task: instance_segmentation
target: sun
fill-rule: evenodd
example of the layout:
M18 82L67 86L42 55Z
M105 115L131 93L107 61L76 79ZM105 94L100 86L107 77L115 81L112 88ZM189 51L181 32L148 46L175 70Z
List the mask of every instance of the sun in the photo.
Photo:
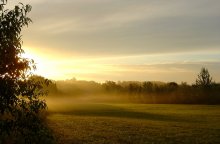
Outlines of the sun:
M45 65L45 60L42 54L35 49L31 47L23 47L24 53L23 52L21 56L24 58L30 59L35 61L34 62L37 68L34 72L33 70L33 74L44 76L44 73L46 73L41 70L47 70L44 68L48 67Z
M64 60L64 56L58 54L48 50L44 49L39 49L32 47L23 47L24 52L22 55L23 58L33 59L36 66L36 70L31 73L38 75L51 79L56 80L63 79L67 79L69 75L67 74L69 70L69 65L67 68L66 63L70 63L69 60L70 59ZM79 71L75 72L78 73L79 73Z
M35 49L33 48L27 47L23 47L24 53L22 53L22 56L23 58L34 59L34 60L39 59L39 55Z

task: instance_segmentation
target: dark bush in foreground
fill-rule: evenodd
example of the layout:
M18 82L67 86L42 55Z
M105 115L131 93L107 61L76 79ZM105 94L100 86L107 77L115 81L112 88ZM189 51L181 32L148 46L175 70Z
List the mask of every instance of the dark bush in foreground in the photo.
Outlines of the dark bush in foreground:
M49 143L53 140L51 133L48 128L47 128L43 119L42 112L47 107L45 101L41 97L47 94L43 87L45 85L49 85L50 81L46 79L42 80L34 80L30 71L36 68L33 60L27 59L20 56L24 52L21 46L22 46L21 36L20 34L23 27L28 25L32 20L26 16L31 10L31 5L26 5L20 4L15 6L13 10L4 9L5 5L7 4L7 0L0 0L0 144L3 143Z

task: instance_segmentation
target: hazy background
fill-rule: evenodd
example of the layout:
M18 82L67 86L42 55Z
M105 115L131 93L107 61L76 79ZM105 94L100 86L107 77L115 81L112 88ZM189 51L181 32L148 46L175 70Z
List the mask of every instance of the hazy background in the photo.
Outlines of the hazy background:
M220 15L219 11L220 7L220 1L216 0L188 0L182 1L170 0L166 1L162 0L119 0L30 0L15 0L8 3L18 3L18 1L32 5L33 9L30 15L34 22L23 32L24 47L26 51L26 57L34 58L37 63L38 69L36 73L52 79L65 79L75 77L79 79L93 80L101 82L108 80L118 81L119 80L136 80L140 81L144 80L167 81L172 81L193 83L197 74L201 67L207 67L216 82L220 82Z

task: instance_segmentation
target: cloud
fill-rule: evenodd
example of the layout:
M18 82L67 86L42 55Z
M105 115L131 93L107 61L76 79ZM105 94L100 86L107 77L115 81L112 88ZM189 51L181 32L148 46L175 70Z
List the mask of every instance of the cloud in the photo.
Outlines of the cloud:
M199 73L200 69L204 66L209 69L211 75L215 81L219 82L220 80L218 76L220 69L217 67L220 63L218 62L211 62L209 63L187 63L183 64L179 63L169 64L137 65L91 65L87 65L79 67L74 67L74 69L66 71L62 68L63 72L57 73L56 78L60 78L61 77L65 79L66 78L76 77L78 79L94 80L99 82L103 82L107 80L120 81L162 81L166 82L175 81L179 83L183 82L194 83L198 73Z
M35 49L39 55L36 59L44 56L39 63L39 73L58 78L68 78L73 76L81 78L96 78L101 81L108 80L158 80L167 81L175 79L179 82L184 81L193 82L200 68L204 66L210 70L218 81L220 58L220 15L219 11L220 7L220 0L187 0L181 1L171 0L167 1L161 0L119 0L36 0L15 0L9 2L10 7L19 2L32 4L33 8L29 16L33 19L34 23L29 26L23 33L23 38L25 47Z
M214 80L218 82L220 81L219 77L220 69L219 67L220 63L219 53L204 52L199 54L195 53L160 54L146 55L138 55L124 56L87 58L83 57L79 58L72 58L67 56L62 58L56 57L50 57L49 59L46 55L38 60L44 59L44 62L40 61L38 67L37 73L53 79L68 79L74 77L78 79L94 80L96 81L103 82L106 80L123 81L127 80L150 81L158 80L156 81L174 81L179 82L185 81L189 83L194 82L197 75L201 68L204 67L208 68ZM49 60L45 60L48 58Z
M24 34L27 45L43 47L47 47L69 53L77 53L83 55L96 55L139 54L175 52L210 50L216 50L220 51L220 16L219 12L220 6L220 2L215 0L211 2L207 0L165 1L141 0L137 1L125 0L97 0L93 1L87 0L70 0L62 1L42 0L30 2L33 6L33 10L30 16L31 16L34 22Z

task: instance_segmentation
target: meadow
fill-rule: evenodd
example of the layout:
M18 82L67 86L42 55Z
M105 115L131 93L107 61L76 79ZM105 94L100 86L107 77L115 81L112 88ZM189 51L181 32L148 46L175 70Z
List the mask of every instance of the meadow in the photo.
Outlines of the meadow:
M161 143L220 143L220 105L187 105L165 104L139 104L125 103L121 104L115 103L86 103L66 101L65 105L62 101L55 100L57 103L48 102L49 111L48 120L49 127L53 130L57 138L57 143L95 143L99 144L102 143L127 144L134 143L136 144Z

